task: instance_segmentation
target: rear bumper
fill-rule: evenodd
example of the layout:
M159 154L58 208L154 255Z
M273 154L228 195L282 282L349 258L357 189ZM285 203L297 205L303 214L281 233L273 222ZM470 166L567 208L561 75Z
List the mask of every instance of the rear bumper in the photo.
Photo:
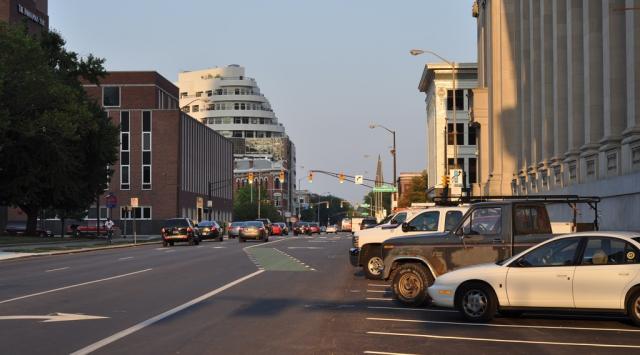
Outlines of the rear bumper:
M187 235L167 235L162 237L164 239L162 240L171 241L185 241L189 239L187 238L191 238Z
M352 266L356 267L360 266L359 259L359 252L360 252L359 248L350 248L349 251L350 262Z

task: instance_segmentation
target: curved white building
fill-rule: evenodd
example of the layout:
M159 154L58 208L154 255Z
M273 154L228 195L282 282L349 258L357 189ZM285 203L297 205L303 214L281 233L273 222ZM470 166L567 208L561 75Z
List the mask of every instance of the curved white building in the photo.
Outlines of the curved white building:
M180 107L194 117L228 138L255 138L286 137L285 128L278 121L267 98L261 93L255 79L246 77L244 67L233 64L225 67L183 72L179 73L178 84L180 91Z

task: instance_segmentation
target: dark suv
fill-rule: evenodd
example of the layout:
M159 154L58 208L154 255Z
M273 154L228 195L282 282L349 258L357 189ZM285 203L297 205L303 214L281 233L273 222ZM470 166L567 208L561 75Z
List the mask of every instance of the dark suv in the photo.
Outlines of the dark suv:
M268 234L268 235L272 235L272 225L271 221L267 218L259 218L255 220L258 221L262 222L267 230Z
M219 241L223 241L223 232L219 224L215 221L202 221L198 224L198 228L200 231L202 239L215 239Z
M161 235L164 248L169 245L173 246L175 242L187 242L191 245L198 245L201 240L200 232L196 224L190 218L176 218L172 219L169 219L164 222L161 231Z

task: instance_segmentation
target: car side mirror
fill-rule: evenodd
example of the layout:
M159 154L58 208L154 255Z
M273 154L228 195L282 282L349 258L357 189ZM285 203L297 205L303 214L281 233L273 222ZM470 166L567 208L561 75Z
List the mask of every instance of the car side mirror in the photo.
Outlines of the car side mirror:
M416 229L415 227L410 225L409 223L405 222L403 224L402 222L402 227L401 227L403 232L406 233L406 232L415 231Z

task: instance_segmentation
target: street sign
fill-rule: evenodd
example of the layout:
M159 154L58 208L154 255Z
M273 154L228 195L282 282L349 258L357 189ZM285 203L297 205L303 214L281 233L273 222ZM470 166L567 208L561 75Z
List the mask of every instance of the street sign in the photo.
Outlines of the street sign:
M463 170L461 169L451 169L450 172L450 184L453 186L458 187L462 187L463 185Z
M354 183L360 185L362 185L364 180L363 175L355 175L354 178Z
M213 208L213 202L212 200L208 200L207 203L207 207L211 208L212 206Z
M393 186L384 184L386 185L378 186L377 186L373 188L373 192L397 192L397 188Z
M106 207L109 208L115 208L117 205L117 198L115 194L111 193L110 193L105 197L106 203Z
M137 197L132 197L130 201L130 204L132 208L134 208L138 207L138 202L139 202Z
M197 197L196 202L196 207L199 208L203 208L204 204L204 199L201 197Z
M286 218L290 218L292 216L291 212L287 211L286 210L284 214Z
M371 205L367 203L363 203L358 206L365 208L369 208L370 206Z

